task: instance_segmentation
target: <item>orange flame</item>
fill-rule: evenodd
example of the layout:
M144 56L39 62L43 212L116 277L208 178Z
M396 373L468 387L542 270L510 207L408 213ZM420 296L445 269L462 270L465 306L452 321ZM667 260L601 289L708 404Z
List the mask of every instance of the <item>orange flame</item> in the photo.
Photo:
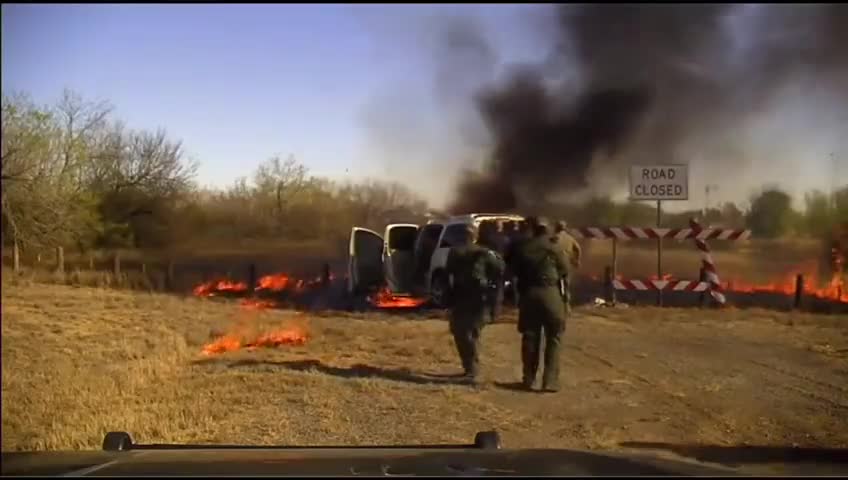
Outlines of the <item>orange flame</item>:
M244 282L235 282L228 280L214 280L196 286L193 290L194 295L199 296L213 296L221 292L243 292L247 290L247 284Z
M240 304L243 308L255 310L259 310L278 307L280 305L276 302L271 300L264 300L248 298L245 298L241 300Z
M285 273L278 273L276 274L266 275L258 279L256 286L256 291L261 291L280 292L290 290L301 293L308 289L320 286L324 284L325 280L322 275L310 280L296 279ZM234 293L243 293L248 290L248 286L246 282L238 282L227 279L206 282L196 286L193 290L194 296L209 297L225 292ZM328 281L332 282L337 278L334 274L330 273Z
M207 356L215 354L225 353L225 352L238 350L241 346L241 338L235 335L230 334L219 338L211 343L204 346L202 350L202 353Z
M846 291L843 279L840 275L835 275L826 286L820 287L815 274L804 274L804 283L803 294L824 300L830 300L848 303L848 291ZM742 293L777 293L787 295L794 295L796 291L796 282L797 272L786 276L783 281L764 284L751 284L744 282L735 280L723 283L724 290Z
M281 291L285 290L291 280L288 275L282 273L278 274L274 274L261 277L257 283L257 290L262 290Z
M245 342L241 336L236 334L227 334L206 345L202 349L202 354L207 356L235 351L245 348L249 350L254 350L257 348L275 348L284 345L304 345L308 339L308 334L305 329L298 327L289 327L262 334L252 341Z
M421 306L427 301L425 298L409 297L401 297L393 295L387 287L382 287L373 297L369 297L369 301L376 306L380 308L415 308Z

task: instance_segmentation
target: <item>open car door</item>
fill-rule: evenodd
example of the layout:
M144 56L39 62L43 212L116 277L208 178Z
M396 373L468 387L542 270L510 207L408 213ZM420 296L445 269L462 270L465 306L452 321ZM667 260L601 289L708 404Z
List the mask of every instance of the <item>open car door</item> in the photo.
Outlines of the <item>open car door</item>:
M374 231L359 227L354 227L351 232L349 246L348 283L348 292L355 294L363 294L380 287L384 283L383 254L384 242L382 237Z
M415 248L419 230L419 226L414 224L389 224L386 229L384 237L384 244L382 253L384 273L388 287L393 294L406 295L412 294L414 286L415 262Z

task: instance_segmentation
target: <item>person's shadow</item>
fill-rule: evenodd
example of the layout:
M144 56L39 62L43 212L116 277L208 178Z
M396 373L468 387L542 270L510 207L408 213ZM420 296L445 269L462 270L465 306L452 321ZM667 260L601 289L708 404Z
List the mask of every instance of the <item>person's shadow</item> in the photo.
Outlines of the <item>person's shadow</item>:
M196 364L225 363L227 368L247 368L255 366L271 366L296 371L316 371L328 375L346 378L380 378L395 381L419 384L446 384L463 385L468 383L462 374L417 373L405 368L385 368L362 364L356 364L349 367L338 367L325 364L317 359L286 361L279 361L248 359L239 360L228 362L217 359L204 359L193 362Z

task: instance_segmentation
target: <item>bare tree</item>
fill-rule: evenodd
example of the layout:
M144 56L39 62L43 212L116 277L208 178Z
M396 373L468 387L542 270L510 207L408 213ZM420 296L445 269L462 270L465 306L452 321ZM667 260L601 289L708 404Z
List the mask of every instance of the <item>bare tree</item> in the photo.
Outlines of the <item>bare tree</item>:
M43 245L61 242L78 235L91 225L89 197L80 193L75 163L62 154L63 134L55 111L38 107L22 94L2 98L2 212L4 233L10 233L15 240L23 245Z
M273 215L277 220L277 227L279 231L284 227L286 210L291 201L303 190L307 182L308 169L296 161L294 157L290 156L284 161L275 155L259 166L254 177L257 190L259 195L272 198L273 204Z

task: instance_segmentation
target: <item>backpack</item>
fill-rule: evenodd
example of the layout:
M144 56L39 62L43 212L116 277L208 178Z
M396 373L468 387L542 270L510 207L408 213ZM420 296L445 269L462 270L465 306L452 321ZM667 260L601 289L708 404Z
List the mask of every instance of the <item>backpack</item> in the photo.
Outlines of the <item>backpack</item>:
M489 282L487 273L487 266L485 256L491 253L487 250L482 248L467 251L463 267L459 275L455 280L458 288L465 292L481 291L488 287Z

